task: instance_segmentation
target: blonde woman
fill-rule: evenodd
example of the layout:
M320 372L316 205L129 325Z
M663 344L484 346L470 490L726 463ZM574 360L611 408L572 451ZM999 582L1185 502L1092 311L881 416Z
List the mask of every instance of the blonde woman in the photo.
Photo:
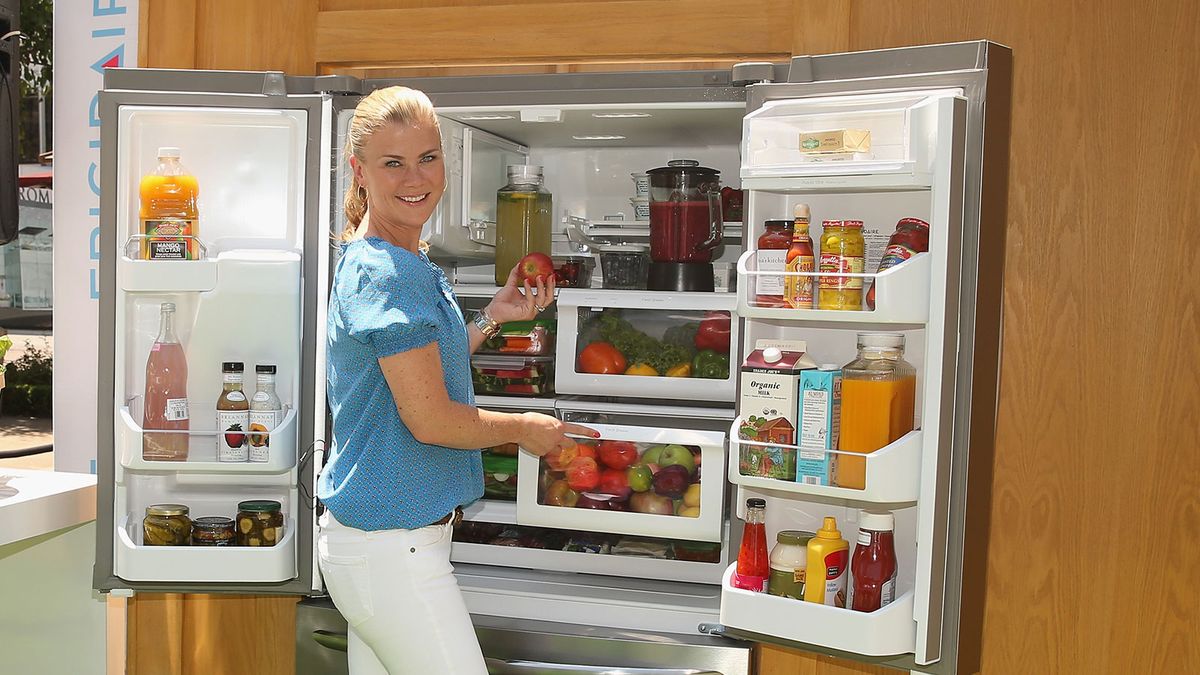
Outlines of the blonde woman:
M431 103L423 93L400 86L374 91L359 104L350 125L346 153L354 178L344 200L348 224L333 282L328 315L328 397L334 425L330 459L319 478L318 495L326 507L318 539L319 565L332 599L349 624L349 661L351 674L390 673L483 675L486 671L473 628L449 561L452 528L461 517L461 507L481 498L483 481L479 448L514 442L538 456L573 443L565 434L594 435L589 429L536 413L504 414L475 408L468 356L504 322L532 319L553 300L553 279L517 286L515 268L487 307L467 325L445 277L423 252L419 234L444 192L445 176L440 130Z

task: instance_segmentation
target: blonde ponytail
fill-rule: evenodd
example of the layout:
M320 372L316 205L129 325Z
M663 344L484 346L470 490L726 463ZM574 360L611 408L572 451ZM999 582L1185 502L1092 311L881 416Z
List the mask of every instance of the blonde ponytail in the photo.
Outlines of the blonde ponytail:
M431 101L424 92L401 86L394 86L375 91L360 101L350 122L345 148L346 162L353 156L360 162L364 161L364 148L373 133L389 123L397 123L407 126L430 124L440 133L440 127ZM351 171L351 180L343 201L346 225L341 237L343 241L348 241L354 237L368 210L368 193Z

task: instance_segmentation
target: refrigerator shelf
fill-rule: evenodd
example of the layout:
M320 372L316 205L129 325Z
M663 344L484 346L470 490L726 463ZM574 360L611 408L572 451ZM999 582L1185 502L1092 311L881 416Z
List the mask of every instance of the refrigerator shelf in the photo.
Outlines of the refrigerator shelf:
M297 436L297 414L294 408L288 409L282 422L272 431L258 434L267 436L270 447L269 462L216 462L216 430L156 431L152 433L175 434L187 434L192 440L189 449L189 459L185 461L150 461L142 458L143 430L134 419L128 407L124 405L118 412L117 443L120 464L127 469L170 472L253 474L278 474L292 469L295 464Z
M273 547L144 546L140 544L140 520L132 522L127 514L121 520L116 529L116 569L119 577L127 581L252 583L284 582L296 578L296 520L286 520L284 537Z
M892 192L930 189L933 181L932 173L914 170L912 161L897 165L882 165L874 163L847 162L845 167L836 167L828 164L816 165L822 167L822 172L805 173L793 172L776 175L742 174L742 189L787 194L841 192L857 193L866 192ZM832 169L843 168L844 172Z
M218 276L218 261L213 258L177 261L165 260L137 260L122 256L118 263L118 284L125 292L153 292L157 293L178 292L201 292L210 291L216 287Z
M464 509L464 520L514 525L517 524L517 507L516 502L505 501L494 499L482 498Z
M454 563L467 563L612 576L711 584L718 583L722 573L721 562L700 562L672 559L663 559L607 553L589 553L548 549L510 547L454 541L451 554Z
M785 320L795 322L836 324L885 325L895 328L923 328L929 317L929 292L932 259L930 253L919 253L903 263L877 273L849 274L823 274L819 272L763 272L756 269L755 250L747 250L738 260L738 316L750 318ZM864 278L864 294L874 278L876 310L851 311L768 307L759 306L755 299L755 278L766 275L777 277L813 277L814 287L821 276Z
M914 591L910 589L902 593L890 604L874 612L866 613L733 588L729 581L736 569L736 561L725 572L722 582L720 610L720 623L726 627L869 656L892 656L914 652L916 645L916 622L914 618Z
M739 440L738 433L741 422L740 416L731 427L729 435L730 450L728 460L728 474L730 482L748 488L840 499L852 502L886 504L911 504L918 500L920 492L920 472L924 435L921 429L911 431L896 441L870 454L842 453L836 450L825 450L826 454L844 454L864 458L866 469L865 490L832 486L814 485L763 477L741 475L739 467L740 452L743 445L782 447L798 452L800 446Z

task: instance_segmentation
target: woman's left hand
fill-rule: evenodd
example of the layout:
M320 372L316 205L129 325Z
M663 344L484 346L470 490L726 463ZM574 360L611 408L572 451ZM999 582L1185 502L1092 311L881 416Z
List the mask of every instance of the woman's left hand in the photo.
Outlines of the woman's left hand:
M554 301L555 282L552 273L548 278L538 277L533 287L527 280L522 282L523 289L517 285L519 274L518 269L514 267L508 276L506 283L495 295L487 307L487 313L493 319L501 324L516 321L525 321L534 319Z

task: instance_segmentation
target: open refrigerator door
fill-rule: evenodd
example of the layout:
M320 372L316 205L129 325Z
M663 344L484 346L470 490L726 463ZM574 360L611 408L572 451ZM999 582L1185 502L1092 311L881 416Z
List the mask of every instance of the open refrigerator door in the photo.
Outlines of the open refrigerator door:
M288 94L283 76L267 73L178 73L166 80L161 72L110 71L100 101L102 132L100 407L98 442L98 530L96 588L192 591L312 592L313 479L325 437L323 341L329 257L330 96Z

